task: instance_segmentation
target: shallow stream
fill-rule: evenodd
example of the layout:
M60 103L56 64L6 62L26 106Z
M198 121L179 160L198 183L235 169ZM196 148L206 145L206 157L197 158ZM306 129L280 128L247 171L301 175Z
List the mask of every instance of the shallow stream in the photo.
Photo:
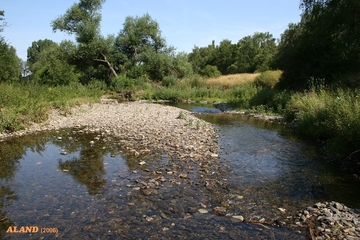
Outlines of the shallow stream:
M25 136L0 142L0 224L1 238L12 239L186 239L309 239L305 230L300 233L289 228L271 225L277 219L286 222L289 216L318 201L338 201L355 208L360 208L360 191L358 187L358 181L340 172L317 158L316 148L293 137L280 125L243 117L239 115L214 114L215 109L186 105L180 107L199 112L208 112L198 116L214 124L219 134L219 160L205 171L193 162L182 163L159 152L145 155L140 159L121 146L123 139L116 139L104 131L95 132L84 129L68 129ZM19 229L23 226L36 226L40 231L31 233L5 233L15 226ZM181 169L186 169L188 175L179 177L171 174ZM208 185L207 179L216 180L217 186ZM237 221L232 216L243 216L246 222ZM56 231L56 233L45 233L45 231ZM139 164L143 160L147 165ZM279 208L286 209L283 213Z

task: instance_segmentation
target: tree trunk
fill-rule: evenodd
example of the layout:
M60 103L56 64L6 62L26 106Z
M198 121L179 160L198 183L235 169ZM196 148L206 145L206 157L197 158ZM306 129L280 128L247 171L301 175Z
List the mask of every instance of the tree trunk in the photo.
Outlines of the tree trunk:
M111 63L107 60L106 56L102 53L100 53L103 57L105 59L93 59L96 61L102 62L106 63L115 77L116 77L118 76L115 70L111 65Z

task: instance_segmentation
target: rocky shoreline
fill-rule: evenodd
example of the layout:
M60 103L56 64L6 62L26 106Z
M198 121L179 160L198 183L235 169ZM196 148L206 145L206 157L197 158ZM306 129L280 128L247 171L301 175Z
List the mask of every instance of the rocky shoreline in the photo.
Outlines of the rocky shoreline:
M105 101L103 104L84 105L73 108L70 115L62 113L57 110L53 110L49 115L49 119L45 122L40 124L33 124L26 129L11 133L0 133L0 139L5 140L6 138L20 136L27 134L41 131L61 129L61 128L86 127L103 130L115 136L126 140L127 147L133 149L137 152L149 148L155 151L160 150L170 155L177 153L187 154L191 153L193 158L217 157L216 152L217 145L216 140L216 133L210 124L193 116L190 112L173 107L156 104L137 102L131 102L121 103Z
M312 239L321 240L332 239L360 240L360 211L355 209L350 208L340 203L332 201L332 202L317 203L313 206L306 207L308 208L300 212L295 216L294 221L295 226L306 226L309 228Z
M105 132L119 138L131 154L138 155L150 152L162 152L172 159L178 161L197 163L203 172L201 184L212 191L218 187L215 171L211 166L218 158L216 138L217 134L212 125L194 116L188 111L164 105L140 102L128 102L119 104L115 101L104 101L100 104L84 105L73 108L69 116L54 109L50 114L48 119L45 123L31 125L27 129L13 133L0 133L0 141L4 141L8 138L20 136L31 133L49 130L55 130L65 128L86 128L95 131ZM360 215L358 210L351 209L339 203L334 202L316 203L291 218L292 226L296 228L309 228L311 239L360 239ZM179 166L174 163L174 168L163 168L167 175L188 181L187 172L179 172ZM150 195L152 188L150 183L144 187L145 195ZM222 206L216 206L213 212L217 215L221 215ZM237 216L241 221L249 221L241 216ZM134 185L133 188L141 188Z

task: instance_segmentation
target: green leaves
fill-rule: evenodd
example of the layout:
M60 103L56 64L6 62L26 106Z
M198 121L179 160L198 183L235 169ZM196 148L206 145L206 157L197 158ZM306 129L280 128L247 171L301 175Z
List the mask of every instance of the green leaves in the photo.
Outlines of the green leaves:
M201 74L203 76L209 76L209 72L210 68L206 66L211 66L215 67L224 75L228 74L262 72L271 68L272 61L277 49L275 39L269 32L263 33L256 32L253 36L247 36L239 40L237 44L232 44L231 41L226 39L220 42L219 46L215 46L214 42L206 47L200 48L196 46L189 55L189 59L193 67L195 73Z
M359 56L360 52L360 40L358 36L360 35L360 2L357 0L303 0L301 6L304 10L300 23L296 24L291 24L281 37L277 59L277 66L284 70L284 74L281 82L284 87L301 90L307 87L306 84L310 78L320 79L325 79L327 84L339 81L339 77L346 75L355 75L359 74L360 64ZM349 86L356 87L360 86L359 80L349 78L350 82L342 79L342 83Z
M118 62L124 66L127 76L133 78L148 76L151 80L160 81L166 76L175 75L179 77L183 76L189 72L189 66L185 64L183 56L178 55L178 57L174 59L174 48L170 47L167 47L165 39L161 35L158 23L149 16L149 13L141 17L127 17L122 29L116 38L115 45L121 57Z
M0 38L0 82L7 82L18 81L20 78L20 59L17 57L15 48L14 48L7 43L6 42L1 36Z

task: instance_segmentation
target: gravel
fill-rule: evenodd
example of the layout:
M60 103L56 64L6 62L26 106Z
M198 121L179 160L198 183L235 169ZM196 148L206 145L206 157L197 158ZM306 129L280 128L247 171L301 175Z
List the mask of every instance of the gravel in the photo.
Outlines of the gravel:
M210 164L209 160L214 162L219 156L217 152L217 134L212 125L194 116L188 111L165 105L140 102L117 103L116 101L102 101L104 102L91 105L87 104L75 107L71 110L71 114L64 114L57 110L52 110L47 121L40 124L33 124L26 129L12 133L0 133L0 141L34 132L67 128L87 128L93 131L99 130L118 137L130 152L136 156L145 152L161 152L167 154L170 159L176 159L183 161L201 162ZM358 211L351 209L340 203L334 202L327 202L316 204L299 213L294 220L296 226L307 226L311 231L312 239L360 239L360 219ZM205 174L210 171L207 164L199 164L204 170L204 181L207 180L205 185L209 188L217 184L209 184L211 178L206 178ZM222 216L226 214L226 208L219 206L213 209L216 214ZM177 178L187 180L187 173L180 173ZM175 170L171 169L165 173L170 176L177 174ZM245 220L242 216L231 216L241 222ZM197 210L202 215L209 210L201 208ZM141 190L139 186L131 186L135 189ZM145 191L143 195L149 195Z
M12 133L0 133L0 139L4 140L7 138L40 131L60 129L62 128L85 127L95 129L99 129L122 139L127 146L127 148L132 150L135 154L145 151L161 151L171 156L176 155L181 158L188 157L194 159L215 158L217 152L216 133L212 125L194 116L188 111L169 106L158 104L139 102L133 102L119 103L112 101L102 101L104 102L91 105L87 104L72 108L70 115L64 114L57 110L53 110L49 115L49 119L45 122L40 124L34 124L23 130Z
M343 204L333 201L329 202L319 202L312 206L306 208L308 209L299 212L295 218L295 224L299 226L305 225L309 228L311 233L312 239L320 240L333 239L347 239L360 240L360 214L359 210L353 209L348 207Z

